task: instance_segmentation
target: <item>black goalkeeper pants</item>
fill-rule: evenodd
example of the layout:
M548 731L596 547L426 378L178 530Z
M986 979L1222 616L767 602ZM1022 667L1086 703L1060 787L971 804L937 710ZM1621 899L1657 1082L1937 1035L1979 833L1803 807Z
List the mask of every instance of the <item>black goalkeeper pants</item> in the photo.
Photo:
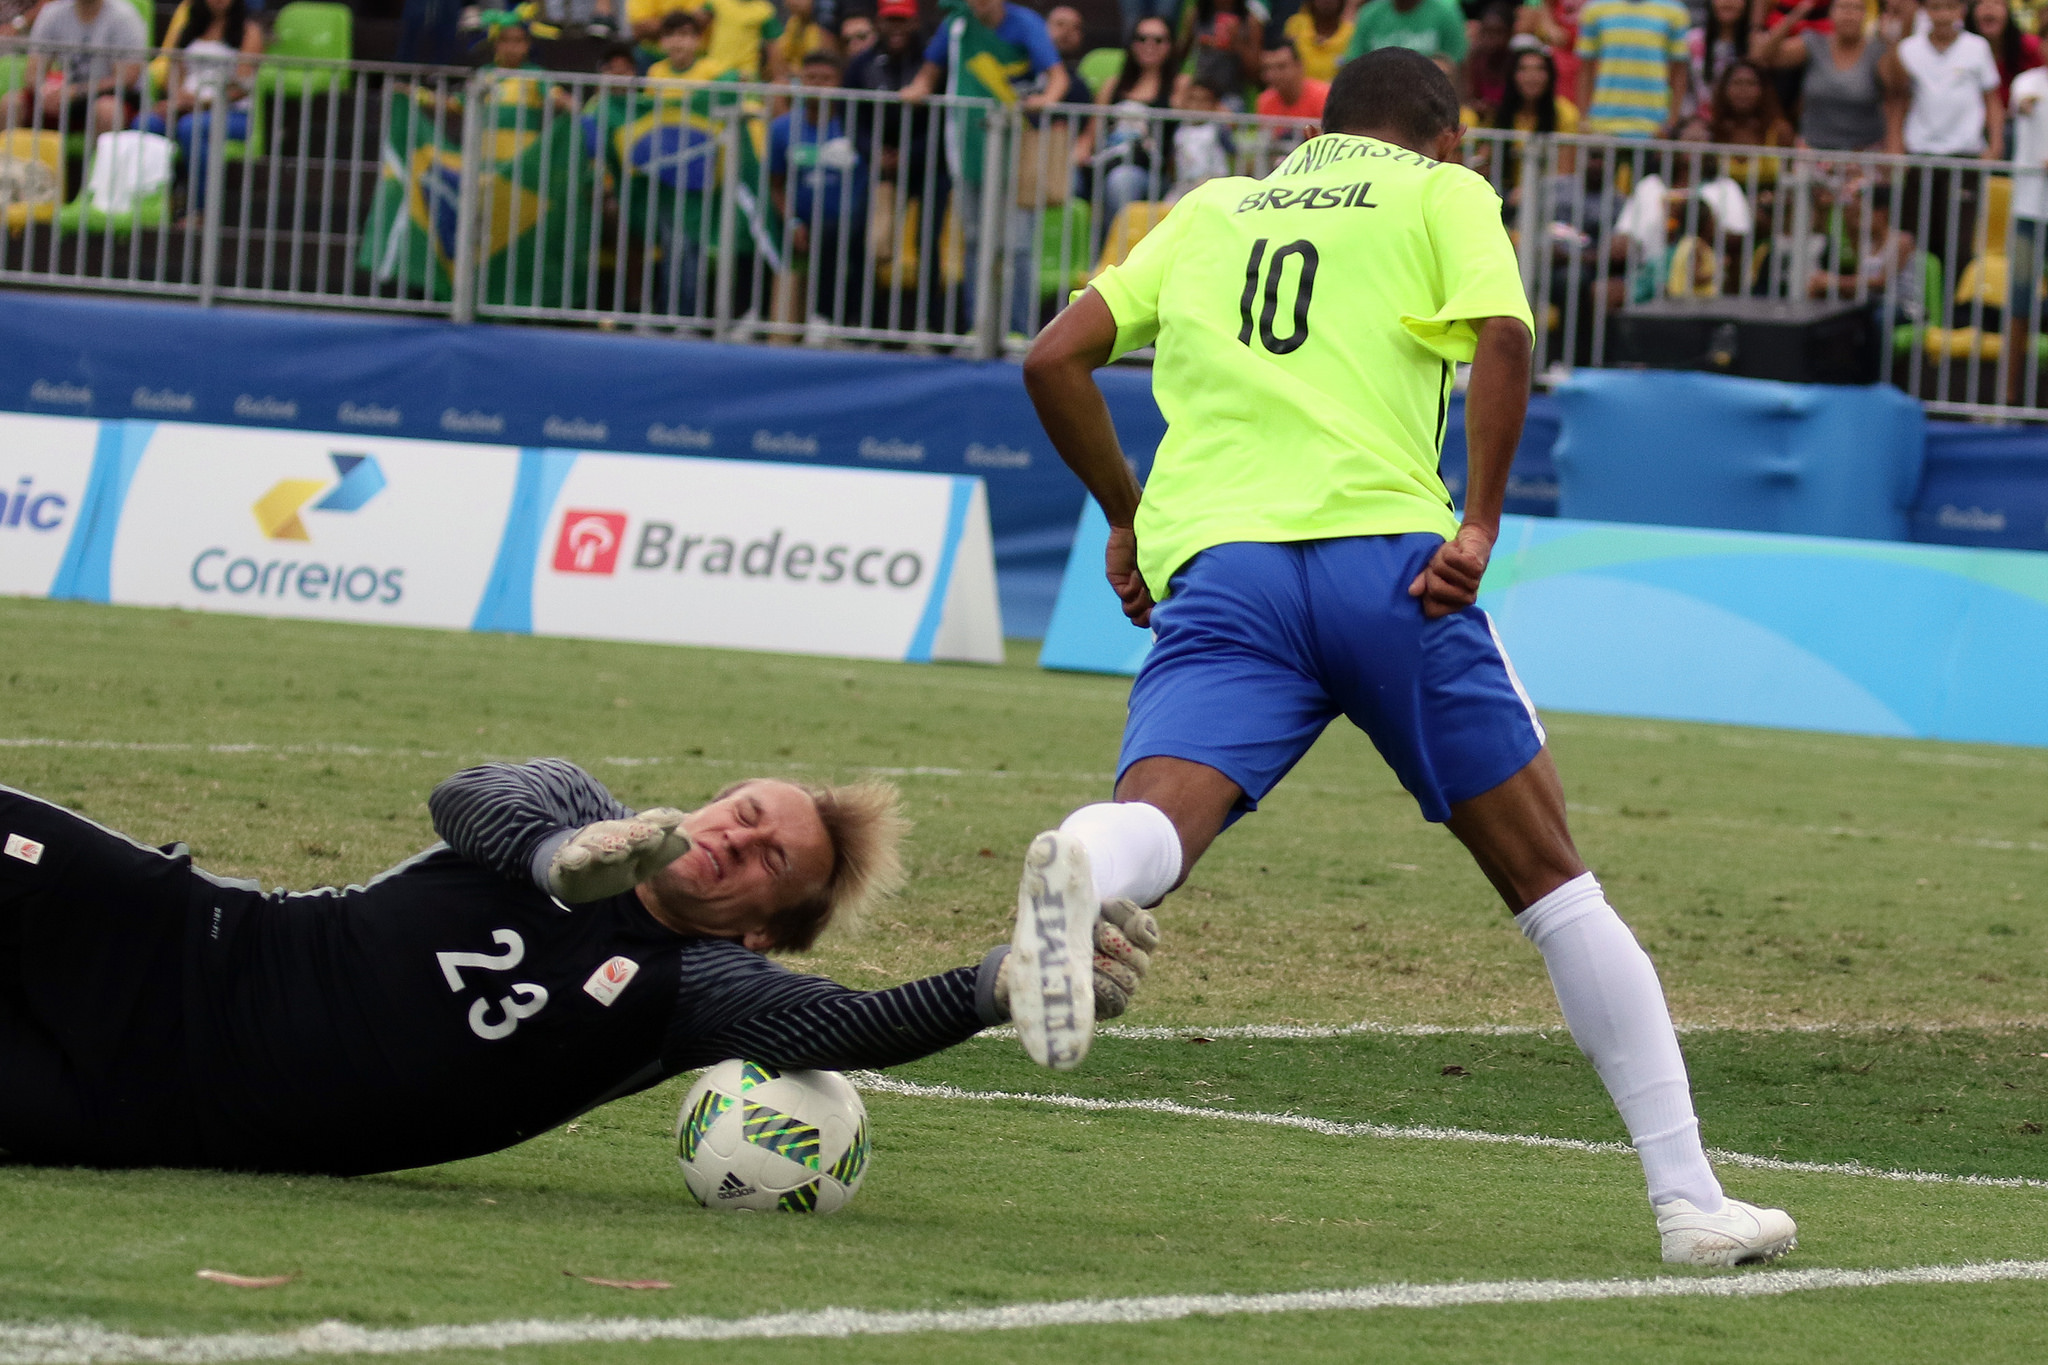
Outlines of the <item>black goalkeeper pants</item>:
M56 1164L141 1165L179 1162L191 1132L185 1035L184 964L193 917L203 910L189 856L182 848L152 849L26 793L0 786L0 923L0 1149L25 1160Z

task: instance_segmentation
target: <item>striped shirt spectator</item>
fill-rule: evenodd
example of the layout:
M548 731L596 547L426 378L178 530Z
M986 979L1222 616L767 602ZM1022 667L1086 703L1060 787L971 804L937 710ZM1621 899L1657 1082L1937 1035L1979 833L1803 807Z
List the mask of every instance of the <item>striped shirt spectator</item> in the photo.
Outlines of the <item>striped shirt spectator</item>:
M1686 37L1692 24L1688 9L1678 0L1591 0L1580 13L1577 53L1581 60L1579 85L1589 133L1646 139L1659 135L1684 99L1690 53Z

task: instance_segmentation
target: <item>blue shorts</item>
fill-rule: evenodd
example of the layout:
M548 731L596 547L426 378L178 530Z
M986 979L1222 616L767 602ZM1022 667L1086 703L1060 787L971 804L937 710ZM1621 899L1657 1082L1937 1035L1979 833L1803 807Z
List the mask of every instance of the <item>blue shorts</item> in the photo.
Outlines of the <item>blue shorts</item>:
M1366 733L1430 822L1445 822L1452 806L1490 790L1527 766L1545 744L1544 732L1486 614L1476 607L1428 621L1407 587L1444 541L1433 533L1276 543L1235 542L1203 550L1174 575L1171 595L1152 612L1156 642L1133 685L1117 776L1144 758L1167 756L1198 762L1224 773L1245 793L1231 820L1256 807L1340 713Z

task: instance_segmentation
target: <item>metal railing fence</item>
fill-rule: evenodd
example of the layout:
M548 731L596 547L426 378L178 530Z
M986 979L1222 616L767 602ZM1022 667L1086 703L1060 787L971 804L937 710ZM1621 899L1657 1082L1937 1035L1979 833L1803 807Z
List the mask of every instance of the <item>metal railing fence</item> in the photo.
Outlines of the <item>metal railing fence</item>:
M1080 286L1125 255L1189 188L1216 174L1264 176L1311 130L1303 121L1136 106L1061 105L1038 111L946 96L910 104L892 92L283 58L100 51L19 44L0 52L0 284L606 327L782 344L886 345L987 356L1019 352ZM2040 168L1966 160L1470 130L1462 157L1500 192L1533 308L1540 383L1582 367L1628 364L1616 320L1651 300L1806 299L1870 310L1868 379L1894 382L1941 413L2048 419L2039 250L2048 203ZM88 81L118 73L129 92L123 103L45 96L39 76L62 65Z

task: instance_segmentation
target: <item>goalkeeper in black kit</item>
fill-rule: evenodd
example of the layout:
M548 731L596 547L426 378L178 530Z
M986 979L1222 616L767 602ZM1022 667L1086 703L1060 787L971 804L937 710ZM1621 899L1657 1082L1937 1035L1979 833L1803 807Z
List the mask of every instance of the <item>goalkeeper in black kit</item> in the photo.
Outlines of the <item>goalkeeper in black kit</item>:
M428 801L439 844L357 887L272 892L196 868L183 844L154 849L21 791L0 790L0 1148L20 1161L101 1166L167 1166L358 1174L432 1164L500 1150L682 1071L737 1056L784 1067L883 1068L939 1051L1009 1017L1013 992L1039 1013L1060 1007L1058 925L1018 925L1032 946L882 991L859 991L779 966L764 954L808 948L834 917L845 919L899 883L897 794L878 782L827 789L758 778L735 785L698 811L628 811L592 776L560 759L472 768L443 781ZM1105 907L1065 966L1064 990L1093 993L1093 1015L1119 1014L1144 973L1158 933L1149 913L1120 902Z

